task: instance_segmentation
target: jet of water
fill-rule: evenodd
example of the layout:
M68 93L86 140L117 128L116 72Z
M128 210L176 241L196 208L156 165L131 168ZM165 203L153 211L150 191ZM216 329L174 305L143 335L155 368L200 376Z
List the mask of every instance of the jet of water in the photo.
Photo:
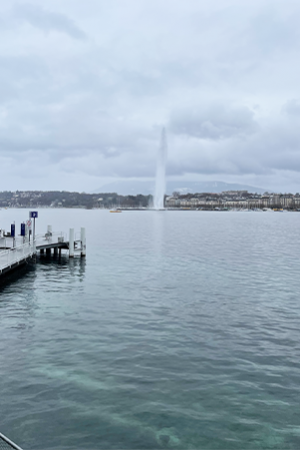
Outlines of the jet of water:
M167 144L166 131L163 127L161 134L160 146L158 151L157 162L156 181L155 185L154 204L154 209L164 209L164 197L166 189L166 178L165 171L166 173L167 150Z

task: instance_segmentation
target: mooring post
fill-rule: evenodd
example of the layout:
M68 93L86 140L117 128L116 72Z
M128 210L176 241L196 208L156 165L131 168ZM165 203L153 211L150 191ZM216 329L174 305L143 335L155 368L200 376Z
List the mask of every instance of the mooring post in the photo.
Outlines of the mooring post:
M25 224L25 240L26 242L30 242L29 233L29 231L28 220Z
M81 227L81 257L85 257L86 255L86 235L85 228L83 227Z
M69 233L69 257L72 258L74 257L74 228L70 228Z

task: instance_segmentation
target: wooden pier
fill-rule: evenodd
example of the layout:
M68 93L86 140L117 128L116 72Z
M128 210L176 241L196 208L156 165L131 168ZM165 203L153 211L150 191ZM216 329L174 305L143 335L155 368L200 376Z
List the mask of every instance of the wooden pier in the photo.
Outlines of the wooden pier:
M34 245L28 243L24 243L10 248L5 248L5 250L0 249L0 277L5 274L16 269L21 266L25 264L35 256L36 252Z
M0 277L27 264L30 260L35 260L37 253L49 255L53 254L60 256L62 251L65 250L69 253L69 257L72 258L76 255L80 255L82 257L86 257L86 241L85 228L81 228L80 234L79 236L75 235L73 228L69 230L69 235L68 240L63 232L52 232L52 227L48 225L47 232L43 235L32 235L28 232L23 236L13 237L6 235L0 235Z
M69 257L72 258L77 254L80 254L81 258L86 256L86 243L85 228L81 228L80 236L75 236L74 229L69 229L69 236L68 241L63 233L58 233L52 232L52 227L48 226L47 232L43 235L38 235L35 240L36 246L36 251L39 251L41 255L45 253L49 256L52 252L55 254L61 254L61 250L67 250L69 253Z

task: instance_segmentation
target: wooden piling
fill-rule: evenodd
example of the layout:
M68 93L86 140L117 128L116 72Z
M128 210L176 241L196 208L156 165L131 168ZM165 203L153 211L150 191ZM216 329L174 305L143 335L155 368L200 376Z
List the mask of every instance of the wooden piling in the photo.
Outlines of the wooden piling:
M81 257L85 257L86 255L86 235L85 228L81 227Z
M70 228L69 233L69 257L72 258L74 257L74 228Z

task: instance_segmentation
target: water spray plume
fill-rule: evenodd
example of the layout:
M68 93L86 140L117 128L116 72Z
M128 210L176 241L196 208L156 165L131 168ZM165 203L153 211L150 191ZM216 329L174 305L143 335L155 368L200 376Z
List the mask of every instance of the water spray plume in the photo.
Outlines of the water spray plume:
M166 188L166 176L165 171L166 173L167 149L167 142L166 131L164 127L161 133L161 137L157 160L156 182L155 184L154 205L154 209L164 209L164 199Z

